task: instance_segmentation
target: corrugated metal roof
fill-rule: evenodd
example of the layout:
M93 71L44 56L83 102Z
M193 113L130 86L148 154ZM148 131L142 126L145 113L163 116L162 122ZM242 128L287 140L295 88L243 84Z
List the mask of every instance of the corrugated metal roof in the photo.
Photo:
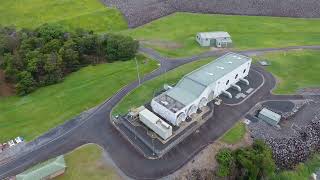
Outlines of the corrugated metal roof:
M55 158L49 160L45 162L39 164L33 167L22 173L17 175L16 178L18 180L39 180L43 179L43 178L55 173L56 172L62 170L67 167L66 166L65 161L63 155L62 155Z
M197 69L186 75L178 82L176 86L168 91L167 95L185 105L187 105L196 99L203 92L205 88L219 79L232 71L237 68L241 65L251 61L249 57L234 53L229 53L224 55L209 63Z
M277 122L279 122L281 118L281 115L278 114L266 108L264 108L260 111L259 115L260 114L269 118Z
M231 37L228 32L201 32L197 34L202 38L206 38L210 39L221 38L227 37L229 38Z

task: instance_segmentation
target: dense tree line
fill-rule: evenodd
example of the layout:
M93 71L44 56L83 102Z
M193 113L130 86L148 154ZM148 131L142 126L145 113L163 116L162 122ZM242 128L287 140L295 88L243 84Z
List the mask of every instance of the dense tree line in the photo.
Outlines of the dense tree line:
M138 42L129 37L120 35L109 34L99 35L95 34L91 31L80 29L73 32L67 32L62 26L54 24L45 24L34 30L24 29L18 30L11 27L0 27L0 65L4 70L7 80L16 84L16 90L19 95L24 95L31 92L36 88L60 82L67 74L89 64L94 64L107 61L128 60L134 57L138 48Z
M240 148L232 152L230 149L224 149L220 150L218 154L216 155L216 159L219 164L216 174L221 177L232 177L230 176L237 177L234 179L248 179L250 180L265 179L272 176L274 174L276 166L272 156L272 150L262 141L256 140L251 147Z

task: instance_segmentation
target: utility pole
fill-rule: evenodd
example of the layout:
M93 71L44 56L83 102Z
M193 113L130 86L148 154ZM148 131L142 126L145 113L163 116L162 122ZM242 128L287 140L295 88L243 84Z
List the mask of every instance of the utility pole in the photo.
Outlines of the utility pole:
M139 85L141 84L140 76L139 72L138 61L137 63L137 58L135 57L136 66L137 74Z

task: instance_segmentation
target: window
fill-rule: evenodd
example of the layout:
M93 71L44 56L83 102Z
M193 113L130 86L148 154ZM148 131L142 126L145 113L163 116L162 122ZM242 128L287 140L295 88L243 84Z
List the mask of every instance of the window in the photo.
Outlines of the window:
M238 77L238 74L236 74L235 79L239 78Z
M246 69L244 69L243 72L244 74L246 71Z
M230 84L229 83L229 80L227 80L226 85Z

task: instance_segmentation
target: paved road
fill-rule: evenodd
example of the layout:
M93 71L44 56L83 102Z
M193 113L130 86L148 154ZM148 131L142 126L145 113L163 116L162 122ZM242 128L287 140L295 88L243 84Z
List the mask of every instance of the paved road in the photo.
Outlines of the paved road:
M127 175L133 178L140 179L152 179L162 177L174 172L192 158L195 154L218 138L222 134L226 131L248 111L252 107L258 102L264 100L273 99L304 98L298 95L281 96L277 96L270 94L270 90L275 86L275 80L271 74L266 72L262 68L255 66L251 67L260 72L265 77L266 81L263 88L257 92L245 101L245 105L231 106L224 105L217 107L217 112L214 119L201 128L199 132L192 135L162 158L157 160L150 160L145 158L134 149L119 133L113 126L110 121L110 116L112 108L127 94L139 85L136 81L124 87L116 94L94 109L79 116L52 130L27 145L26 150L19 155L8 162L0 164L0 179L17 174L38 163L61 154L64 154L83 144L90 143L96 143L103 147L113 160L118 167ZM147 48L142 47L141 50L159 61L161 65L160 68L142 78L142 82L146 81L158 76L167 71L189 62L198 60L206 56L208 57L220 55L219 52L211 52L205 53L189 58L183 58L172 61L161 56L152 50ZM257 50L245 51L239 52L244 54L251 53L259 53L279 50L280 49L261 49ZM221 123L222 119L224 123L223 127L216 128L215 123ZM305 46L306 49L314 48L320 50L320 46ZM280 50L289 50L295 48L281 48ZM298 49L303 47L294 47Z

